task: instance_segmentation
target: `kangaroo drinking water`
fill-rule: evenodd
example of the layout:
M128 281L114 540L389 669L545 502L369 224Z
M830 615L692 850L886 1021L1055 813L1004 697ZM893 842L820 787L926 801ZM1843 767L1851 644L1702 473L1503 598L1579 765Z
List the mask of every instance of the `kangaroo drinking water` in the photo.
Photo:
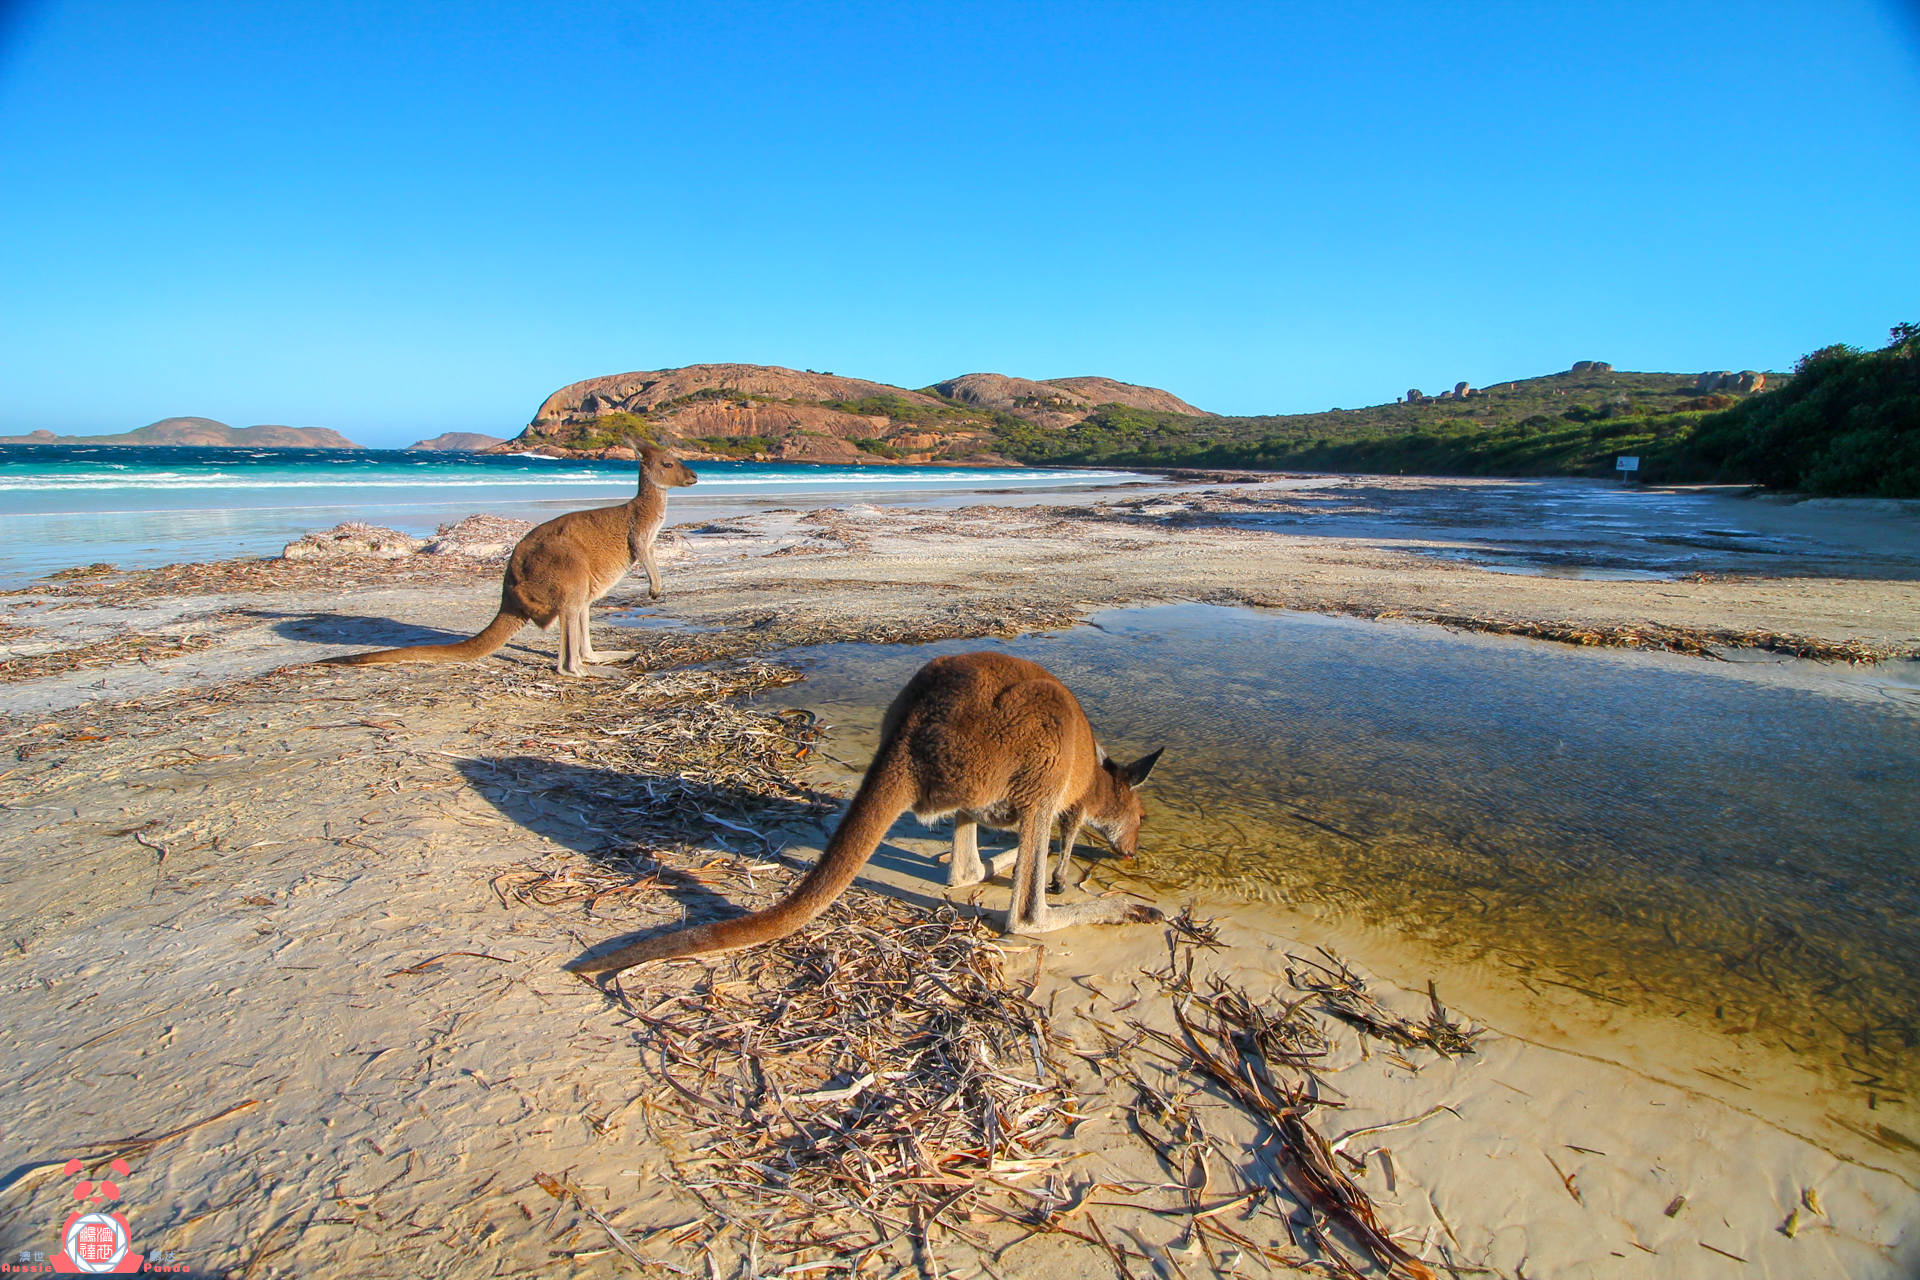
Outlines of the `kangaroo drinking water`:
M695 485L696 475L670 453L644 444L639 449L639 481L636 496L625 504L567 513L533 528L514 546L503 579L498 616L478 635L452 644L412 646L329 658L325 662L346 665L410 662L465 662L495 653L529 620L548 630L560 622L560 649L556 665L560 674L588 676L587 664L629 656L625 653L596 653L591 645L588 611L639 563L647 570L650 597L657 600L663 593L653 545L666 511L666 488Z
M1019 831L1007 932L1035 933L1080 924L1147 922L1162 918L1154 908L1112 899L1051 906L1045 898L1049 842L1057 819L1065 819L1064 857L1083 822L1100 831L1126 857L1136 852L1143 809L1138 793L1161 752L1125 766L1106 758L1074 696L1055 677L1033 662L1001 653L974 653L938 658L923 667L894 699L883 720L879 747L848 810L819 860L784 899L759 913L666 933L566 967L581 975L613 973L647 960L735 950L785 936L803 926L839 896L869 859L895 820L909 808L924 821L951 815L957 820L949 886L971 885L985 878L974 835L977 823Z

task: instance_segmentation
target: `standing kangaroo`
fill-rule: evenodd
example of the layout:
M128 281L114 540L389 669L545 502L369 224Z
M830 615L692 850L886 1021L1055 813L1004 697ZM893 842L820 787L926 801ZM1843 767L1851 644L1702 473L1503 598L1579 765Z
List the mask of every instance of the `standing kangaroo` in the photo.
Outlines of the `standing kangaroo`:
M414 646L327 658L324 662L346 665L410 662L465 662L493 654L530 620L545 630L561 623L558 672L572 676L588 676L587 664L630 656L627 652L596 653L591 645L588 611L639 563L647 570L650 598L659 599L662 593L653 544L664 519L668 488L695 485L695 473L671 454L644 444L639 449L639 479L636 497L621 505L567 513L533 528L514 546L503 578L501 602L496 618L477 636L451 644Z
M1057 818L1065 818L1067 856L1082 823L1095 827L1126 857L1135 853L1144 810L1135 789L1145 782L1161 751L1124 766L1105 757L1076 699L1055 677L1033 662L1003 654L981 652L938 658L920 669L893 701L884 718L879 747L856 795L818 862L783 900L761 912L648 938L598 958L579 960L566 967L581 975L610 974L647 960L735 950L782 937L802 927L838 897L866 863L897 818L910 807L923 821L951 815L957 820L949 886L976 884L986 877L975 839L976 823L1017 830L1020 837L1006 932L1036 933L1074 925L1154 921L1162 916L1151 907L1107 899L1051 906L1045 896L1049 843Z

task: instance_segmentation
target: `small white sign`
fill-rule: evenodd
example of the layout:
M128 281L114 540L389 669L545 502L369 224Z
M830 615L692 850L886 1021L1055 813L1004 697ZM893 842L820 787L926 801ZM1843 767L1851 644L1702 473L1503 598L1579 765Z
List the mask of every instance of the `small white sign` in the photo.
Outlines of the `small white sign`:
M1617 456L1616 463L1616 469L1620 471L1638 471L1640 459L1636 456Z

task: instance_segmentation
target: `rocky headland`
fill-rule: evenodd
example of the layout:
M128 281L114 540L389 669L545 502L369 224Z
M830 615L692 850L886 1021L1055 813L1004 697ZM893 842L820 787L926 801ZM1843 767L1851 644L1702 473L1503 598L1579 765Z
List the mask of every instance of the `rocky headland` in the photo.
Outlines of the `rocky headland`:
M83 446L289 447L302 448L359 449L364 447L327 428L302 428L270 424L238 428L204 417L182 416L167 418L129 432L96 436L60 436L46 430L37 430L27 435L0 437L0 444Z
M1164 390L1133 385L1102 377L1058 378L1042 382L990 373L975 373L939 383L930 389L947 398L978 408L1003 412L1049 427L1066 428L1084 420L1100 405L1109 404L1203 418L1207 413Z
M548 396L522 435L487 452L532 452L571 457L631 456L636 438L671 446L688 458L711 460L735 458L832 463L929 463L1006 464L1000 441L1007 427L1061 429L1077 424L1107 404L1199 417L1204 413L1166 391L1101 377L1073 377L1041 382L988 373L969 374L918 390L817 371L742 364L707 364L596 377L571 384Z

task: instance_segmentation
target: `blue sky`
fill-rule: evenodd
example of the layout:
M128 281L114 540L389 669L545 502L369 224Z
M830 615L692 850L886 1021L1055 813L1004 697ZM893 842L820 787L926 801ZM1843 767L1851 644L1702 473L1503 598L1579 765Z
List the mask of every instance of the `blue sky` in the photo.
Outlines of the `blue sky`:
M1633 369L1777 368L1830 341L1875 345L1920 306L1920 21L1892 0L1781 4L950 4L348 3L28 0L0 32L0 431L110 432L175 414L335 428L366 444L394 446L450 429L512 435L552 389L585 376L706 361L783 363L915 386L980 369L1032 377L1098 374L1164 387L1220 413L1291 412L1382 402L1405 390L1541 374L1590 358Z

